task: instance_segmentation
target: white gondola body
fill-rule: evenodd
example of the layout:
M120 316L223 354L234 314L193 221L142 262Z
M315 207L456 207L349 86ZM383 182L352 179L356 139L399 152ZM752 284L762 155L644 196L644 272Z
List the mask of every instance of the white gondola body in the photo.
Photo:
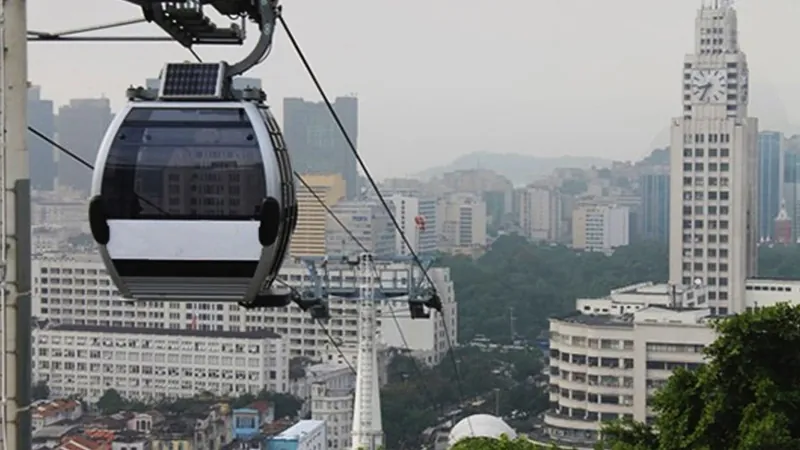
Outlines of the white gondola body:
M249 302L271 285L276 277L296 221L296 206L291 167L275 120L265 107L247 102L131 102L113 120L99 149L92 181L92 198L103 198L108 235L107 243L98 242L101 255L110 275L124 297L143 300L230 301ZM260 222L254 209L267 197L276 199L282 212L276 240L264 246L259 239ZM233 125L224 122L231 118L247 119ZM217 130L215 124L217 115L226 117ZM159 121L156 116L181 119ZM136 206L122 207L130 201Z

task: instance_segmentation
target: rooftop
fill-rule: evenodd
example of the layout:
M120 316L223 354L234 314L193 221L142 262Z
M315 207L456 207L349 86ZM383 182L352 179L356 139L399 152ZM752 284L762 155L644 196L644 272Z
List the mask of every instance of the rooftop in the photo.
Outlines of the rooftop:
M635 322L639 322L636 318L644 318L648 317L652 318L654 313L665 319L674 319L680 317L674 314L701 311L708 311L706 308L656 305L652 305L645 308L632 312L621 314L584 314L578 311L561 316L553 317L553 320L561 321L581 325L596 327L609 327L632 328ZM704 314L702 318L707 319L709 314ZM646 322L652 322L652 319L645 319ZM677 323L673 320L669 320L669 323Z
M70 411L80 406L78 402L71 400L55 400L50 402L43 402L34 406L33 411L34 417L38 416L43 417L50 417L58 415L58 414L66 411Z
M46 326L42 329L59 331L118 334L174 336L221 338L256 339L273 339L280 338L279 334L265 329L261 329L252 331L211 331L203 330L148 328L119 327L92 325L60 324Z
M76 425L62 426L53 425L41 428L33 433L33 439L60 439L64 436L78 431L80 427Z
M320 420L302 420L285 430L273 438L280 439L299 439L304 435L312 432L321 427L325 427L325 422Z
M324 362L325 363L313 364L306 367L306 375L316 376L340 371L344 369L350 372L350 368L344 363Z
M627 327L633 327L633 314L616 315L606 314L601 315L589 314L582 314L579 312L573 312L568 314L554 317L552 319L570 323L591 326Z

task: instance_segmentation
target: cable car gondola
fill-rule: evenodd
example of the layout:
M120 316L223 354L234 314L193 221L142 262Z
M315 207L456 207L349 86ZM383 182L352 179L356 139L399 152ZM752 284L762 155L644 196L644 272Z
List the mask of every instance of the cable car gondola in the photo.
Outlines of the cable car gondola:
M99 150L93 175L89 216L91 231L112 279L124 297L142 300L237 301L246 306L284 306L290 302L290 294L273 287L297 221L297 207L291 162L278 125L265 103L265 95L259 90L233 91L230 77L225 77L226 63L168 63L163 70L158 96L141 88L129 90L130 103L113 119Z

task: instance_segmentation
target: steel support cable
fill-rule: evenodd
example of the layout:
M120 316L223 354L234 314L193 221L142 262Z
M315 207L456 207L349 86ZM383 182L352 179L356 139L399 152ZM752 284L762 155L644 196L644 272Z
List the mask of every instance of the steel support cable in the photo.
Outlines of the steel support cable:
M341 220L335 213L314 190L296 171L294 175L298 180L320 204L326 211L336 222L364 252L369 252L367 248ZM90 170L94 170L94 166L81 157L42 133L32 126L27 127L31 133L68 155L69 157ZM344 354L339 345L335 340L328 329L320 319L315 319L318 326L322 329L329 341L335 348L351 371L355 374L356 370ZM298 294L297 289L279 278L277 281ZM395 318L396 323L400 334L407 349L410 350L399 324ZM419 368L415 365L418 372Z
M342 358L345 363L353 374L357 376L357 371L346 356L341 348L331 334L329 330L321 319L315 318L315 322L322 330L326 336L328 341L333 345L337 352ZM276 281L294 292L298 296L301 294L295 287L290 285L285 281L279 278Z
M407 351L412 352L393 307L389 300L386 304L397 329L403 345ZM427 384L423 381L421 385L425 395L433 408L439 412L440 416L444 416L445 410L444 405L436 400L433 395ZM415 372L418 378L423 379L424 377L418 361L413 356L410 358Z
M75 153L71 151L51 138L42 133L35 128L29 125L28 127L28 131L60 151L66 154L75 161L84 166L90 170L94 170L94 166ZM134 193L137 198L148 205L152 207L156 210L166 215L170 215L167 212L146 198Z
M343 229L360 249L366 253L371 253L368 249L342 221L336 214L305 180L298 172L293 171L294 176L325 210L328 215ZM337 351L354 373L356 373L356 371L347 359L338 345L334 340L327 328L320 319L315 319L318 325L322 328L330 342L335 346ZM404 346L407 351L412 352L392 306L387 302L391 314ZM425 395L434 408L444 412L444 407L435 400L426 384L422 384L425 391ZM412 363L418 377L422 378L422 372L418 364L417 358L412 358ZM298 294L297 290L279 278L277 281ZM195 52L190 50L199 63L203 61ZM386 207L390 215L392 214L384 201L384 207ZM424 274L427 276L427 270L421 266ZM342 128L340 128L349 141L349 138ZM376 185L372 185L380 195ZM428 279L434 289L435 289L429 277ZM418 263L420 263L419 259L414 255ZM403 236L406 243L408 245L407 239ZM409 249L413 254L413 249L409 247ZM395 219L395 226L398 225ZM337 121L339 116L335 116ZM366 170L363 166L362 162L362 169ZM397 230L402 233L402 229Z
M354 144L314 71L282 14L278 14L277 18L284 30L292 46L327 108L353 155L376 194L378 198L414 260L422 271L424 276L435 293L437 290L435 285L396 218L363 160L359 154ZM449 333L449 329L443 311L439 311L443 328L445 332L450 355L456 379L460 402L463 403L464 399L462 380ZM470 420L468 420L470 431L474 436L474 429Z
M336 214L303 178L298 172L294 171L294 175L305 188L325 210L328 215L334 220L365 253L371 253L367 248L341 220Z
M427 272L424 272L424 266L421 261L396 218L393 212L363 160L358 153L354 143L350 137L323 88L305 55L287 24L281 13L277 17L285 31L295 51L316 88L347 144L376 194L383 207L387 212L395 228L415 261L423 271L424 275L430 284L432 289L436 290L436 288Z
M298 172L294 171L293 174L297 179L324 209L328 215L332 218L365 253L370 253L367 248L344 223ZM94 170L94 166L78 155L44 134L32 126L28 126L28 130L33 134L64 153L77 162L90 170ZM346 357L338 344L333 338L326 326L318 319L314 319L326 335L328 339L351 370L356 373L355 369ZM372 179L373 187L381 198L383 204L408 247L410 244L385 201L382 197L376 185ZM388 305L391 314L404 346L407 351L411 351L410 347L392 306ZM425 391L425 395L434 408L443 411L443 405L436 402L426 384L422 384ZM434 290L436 289L425 268L410 246L410 251ZM422 377L422 372L415 358L412 358L412 364L418 377ZM296 289L279 279L278 281L297 293ZM196 53L192 52L196 59L202 62L202 60ZM343 127L337 116L335 117L344 133ZM452 349L448 333L448 346ZM146 199L141 200L155 207ZM366 170L362 160L362 170ZM454 360L454 366L457 372L457 367ZM461 392L459 380L459 392Z

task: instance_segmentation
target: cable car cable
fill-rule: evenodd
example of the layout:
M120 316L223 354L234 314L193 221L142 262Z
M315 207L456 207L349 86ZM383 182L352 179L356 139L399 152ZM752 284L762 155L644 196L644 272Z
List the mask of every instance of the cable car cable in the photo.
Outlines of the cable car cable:
M367 248L341 220L335 213L314 190L303 178L302 176L295 171L294 175L298 180L320 204L326 211L337 223L364 252L370 252ZM77 162L92 171L94 166L78 155L52 139L42 133L32 126L28 126L28 130L33 134L64 153ZM335 341L327 328L319 319L314 319L326 335L331 343L352 371L356 373L355 369L346 357L336 341ZM407 350L411 351L395 316L395 321L402 339ZM297 293L299 293L295 287L291 286L283 280L278 279L277 281ZM421 376L421 372L417 366L415 360L415 367ZM147 202L146 198L141 200ZM392 314L394 317L394 312L392 309Z
M345 363L347 365L354 375L357 375L357 371L346 356L341 348L331 334L329 330L322 321L322 320L318 318L314 318L315 322L322 330L326 336L328 340L334 347ZM285 281L279 278L276 281L294 292L299 295L300 293L295 287L290 285Z
M49 137L45 135L35 128L29 125L27 130L47 143L68 155L72 159L90 170L94 169L93 165L65 147ZM152 207L161 213L166 215L170 214L149 200L139 195L134 192L135 197L148 205Z
M64 153L77 162L90 170L94 169L93 165L78 155L42 133L34 127L28 125L28 130L33 134ZM366 247L356 238L353 232L346 227L343 223L302 177L296 172L293 173L298 179L320 203L332 217L355 241L361 247L366 251ZM336 341L333 338L326 326L318 319L316 319L317 324L319 325L337 351L353 373L357 373L355 369L346 357ZM297 293L297 289L289 285L284 281L279 279L279 282ZM147 202L146 198L141 200ZM151 204L152 207L157 207Z
M320 204L331 217L363 251L370 252L367 248L324 201L300 174L294 171L294 175L298 180ZM32 126L28 126L28 130L37 137L56 148L89 170L93 170L94 166L78 155L59 143L45 135ZM316 323L326 336L328 340L334 347L344 362L352 372L357 375L356 370L332 335L330 331L320 319L314 318ZM444 411L444 406L436 401L426 384L422 383L424 394L434 409L438 409L441 415ZM389 304L389 309L399 333L404 346L407 351L412 352L392 306ZM416 358L411 358L413 366L417 376L422 379L423 374ZM276 279L279 283L299 294L298 290L281 279ZM149 201L140 197L145 202L149 203ZM149 204L156 208L157 206Z
M342 221L328 205L303 178L300 174L295 171L294 175L305 188L317 201L324 208L326 212L349 236L360 248L360 249L366 253L371 253L369 250Z
M334 108L298 42L288 26L282 14L278 14L277 18L284 30L292 46L316 88L352 153L376 194L382 205L386 210L393 224L413 258L423 272L426 279L435 293L436 287L399 223L380 190L378 186L356 148ZM447 325L443 312L439 311L443 328L445 332L447 342L457 384L460 400L463 404L464 396L462 379ZM471 431L474 435L471 422L467 420Z
M422 270L424 275L435 292L436 288L431 278L424 270L424 266L396 218L363 160L356 149L355 145L345 128L306 57L288 26L281 13L277 17L285 31L295 51L302 63L341 133L359 165L375 192L382 205L386 210L395 228L401 237L413 258Z

